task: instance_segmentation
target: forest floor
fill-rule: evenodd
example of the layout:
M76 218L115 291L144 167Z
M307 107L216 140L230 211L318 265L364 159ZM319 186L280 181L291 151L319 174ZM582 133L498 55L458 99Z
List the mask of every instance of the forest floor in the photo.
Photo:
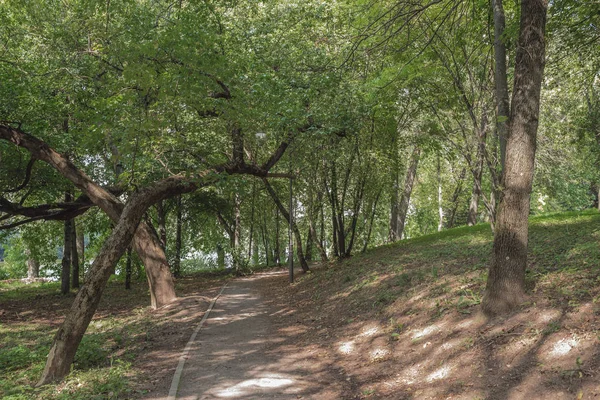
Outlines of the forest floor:
M317 265L290 286L285 273L257 274L228 283L240 285L239 301L254 309L219 315L219 301L215 307L215 318L233 318L238 331L259 337L261 342L247 343L245 353L254 352L255 372L265 372L279 362L281 376L268 382L281 383L282 393L311 399L600 399L600 214L593 212L549 215L531 218L528 279L529 301L513 314L494 320L486 320L479 312L491 252L492 234L488 225L460 228L381 247L339 262ZM181 352L210 302L223 285L225 277L190 277L177 282L181 300L168 308L151 312L147 306L147 292L124 296L122 288L111 288L83 343L74 370L66 383L43 389L31 389L35 376L39 376L51 337L68 306L68 299L62 298L50 284L18 289L0 288L0 397L13 398L158 398L166 394ZM212 398L251 398L239 393L225 392ZM304 375L297 380L304 389L293 391L294 370ZM244 319L262 327L254 335ZM202 328L197 340L211 332ZM236 357L223 353L224 358Z

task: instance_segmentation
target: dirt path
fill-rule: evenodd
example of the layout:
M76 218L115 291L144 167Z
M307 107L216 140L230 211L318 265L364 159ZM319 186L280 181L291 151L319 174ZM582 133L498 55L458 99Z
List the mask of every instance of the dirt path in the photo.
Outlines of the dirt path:
M184 367L177 394L177 399L191 400L216 399L297 399L301 398L320 399L341 399L341 391L343 379L339 372L319 360L320 355L310 346L300 345L295 338L302 333L289 326L290 317L285 315L288 310L284 305L261 298L261 287L284 272L271 272L232 281L225 289L196 338ZM283 317L286 323L280 323Z

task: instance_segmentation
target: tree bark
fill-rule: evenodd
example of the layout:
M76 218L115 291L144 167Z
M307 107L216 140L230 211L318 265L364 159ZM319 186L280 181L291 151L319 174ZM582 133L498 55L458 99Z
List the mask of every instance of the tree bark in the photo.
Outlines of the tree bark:
M77 250L80 269L82 269L82 273L85 277L85 242L84 227L82 223L76 230L76 246Z
M72 282L71 284L72 288L79 288L80 286L79 273L80 275L80 266L78 254L77 249L77 232L76 226L75 219L70 219L71 229L71 238L70 242L71 246L71 253L70 251L71 259L71 276Z
M417 172L418 164L420 157L420 148L416 145L411 156L410 164L405 178L404 187L399 205L397 229L395 236L397 240L401 239L404 232L405 225L407 218L408 210L413 187Z
M467 221L467 226L474 226L477 222L479 200L482 194L482 184L483 168L485 153L485 141L486 135L485 128L483 125L482 129L477 132L478 142L476 164L472 170L473 180L473 184L472 193Z
M28 247L25 252L27 256L27 265L28 269L27 274L28 279L32 279L40 277L39 276L39 263L35 257L33 255L30 249Z
M295 221L292 221L292 228L296 243L296 250L298 259L303 270L305 272L309 271L309 267L304 255L302 241L300 232L297 225ZM268 192L278 208L280 212L286 220L290 223L290 216L271 185L266 178L263 178L263 181Z
M503 0L492 0L494 24L494 46L495 68L495 95L497 107L497 118L496 125L497 133L500 145L500 157L502 170L504 170L506 153L506 144L508 133L508 128L510 113L506 59L506 46L503 38L505 27L505 15L503 7Z
M126 259L125 278L125 287L126 291L131 289L132 267L132 250L131 245L127 247L126 255Z
M164 251L166 251L167 245L167 240L166 221L167 215L166 217L166 212L163 201L159 201L156 205L157 214L158 218L159 235L161 244Z
M222 245L221 244L217 244L217 267L220 269L224 269L225 267L225 251Z
M515 74L505 165L503 176L504 187L498 210L492 261L489 272L485 294L482 303L482 308L486 315L492 316L508 312L518 306L525 299L525 272L527 264L528 229L528 218L533 177L540 101L541 86L545 61L545 31L547 7L547 0L522 0L519 38L515 64Z

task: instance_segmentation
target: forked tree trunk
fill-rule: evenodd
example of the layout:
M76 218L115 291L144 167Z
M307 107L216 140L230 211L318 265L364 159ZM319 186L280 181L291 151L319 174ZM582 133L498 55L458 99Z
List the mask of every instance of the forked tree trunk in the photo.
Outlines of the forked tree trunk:
M60 380L69 373L78 347L85 332L96 310L107 282L114 269L116 264L127 248L132 238L137 233L136 228L149 206L169 193L177 183L172 180L164 180L149 188L142 189L131 197L122 212L114 229L95 258L88 274L88 279L78 292L64 321L55 336L38 386Z
M417 172L418 164L420 157L420 148L416 145L411 156L410 164L405 178L404 187L398 209L398 218L397 229L395 237L401 239L404 232L405 225L407 218L408 210L413 187Z
M36 158L49 164L86 194L94 204L104 211L113 222L118 222L124 206L116 197L93 181L65 157L55 151L42 141L17 129L2 125L0 125L0 138L11 142L26 149ZM166 257L159 240L154 231L142 220L137 230L133 241L134 249L144 264L146 271L151 299L151 307L156 308L172 302L176 297L173 280Z
M528 229L528 219L533 176L539 113L541 85L545 61L545 30L547 7L547 0L522 0L519 40L515 62L515 75L503 181L504 187L498 211L491 267L490 267L485 294L482 303L483 311L490 316L505 313L515 308L525 299L525 272L527 264Z

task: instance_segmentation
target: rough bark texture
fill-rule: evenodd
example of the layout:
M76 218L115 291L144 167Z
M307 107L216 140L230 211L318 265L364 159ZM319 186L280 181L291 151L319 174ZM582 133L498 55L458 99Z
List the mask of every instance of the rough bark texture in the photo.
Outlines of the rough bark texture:
M25 148L36 158L49 164L81 190L99 207L106 213L113 222L117 223L123 209L123 204L112 194L94 182L65 157L55 151L42 141L17 129L0 125L0 139L7 140L21 147ZM134 249L141 259L145 266L150 290L152 307L157 308L169 303L176 298L173 281L165 254L161 246L160 242L153 229L143 221L137 230L134 240Z
M402 194L399 205L397 229L395 237L401 239L402 237L407 217L408 209L414 183L416 176L420 154L420 149L417 145L413 151L411 156L410 165L407 171Z
M38 384L41 385L60 380L69 373L76 351L97 307L106 284L116 264L129 245L133 236L140 230L136 228L148 207L168 194L180 184L176 179L166 179L133 195L123 210L117 224L97 255L90 269L86 282L78 292L72 305L63 323L55 335L42 376Z
M504 169L505 163L506 145L510 112L507 75L506 56L506 46L503 38L505 27L505 16L503 6L503 0L492 0L494 23L494 45L495 67L495 94L497 106L497 118L496 127L500 145L500 154L501 168Z
M547 6L547 0L521 0L521 17L518 50L516 55L515 76L511 109L510 128L507 143L506 160L503 179L504 187L499 207L494 241L493 256L482 306L485 313L490 316L508 312L520 304L524 298L524 281L527 262L528 228L528 217L534 168L541 88L545 56L545 30Z

